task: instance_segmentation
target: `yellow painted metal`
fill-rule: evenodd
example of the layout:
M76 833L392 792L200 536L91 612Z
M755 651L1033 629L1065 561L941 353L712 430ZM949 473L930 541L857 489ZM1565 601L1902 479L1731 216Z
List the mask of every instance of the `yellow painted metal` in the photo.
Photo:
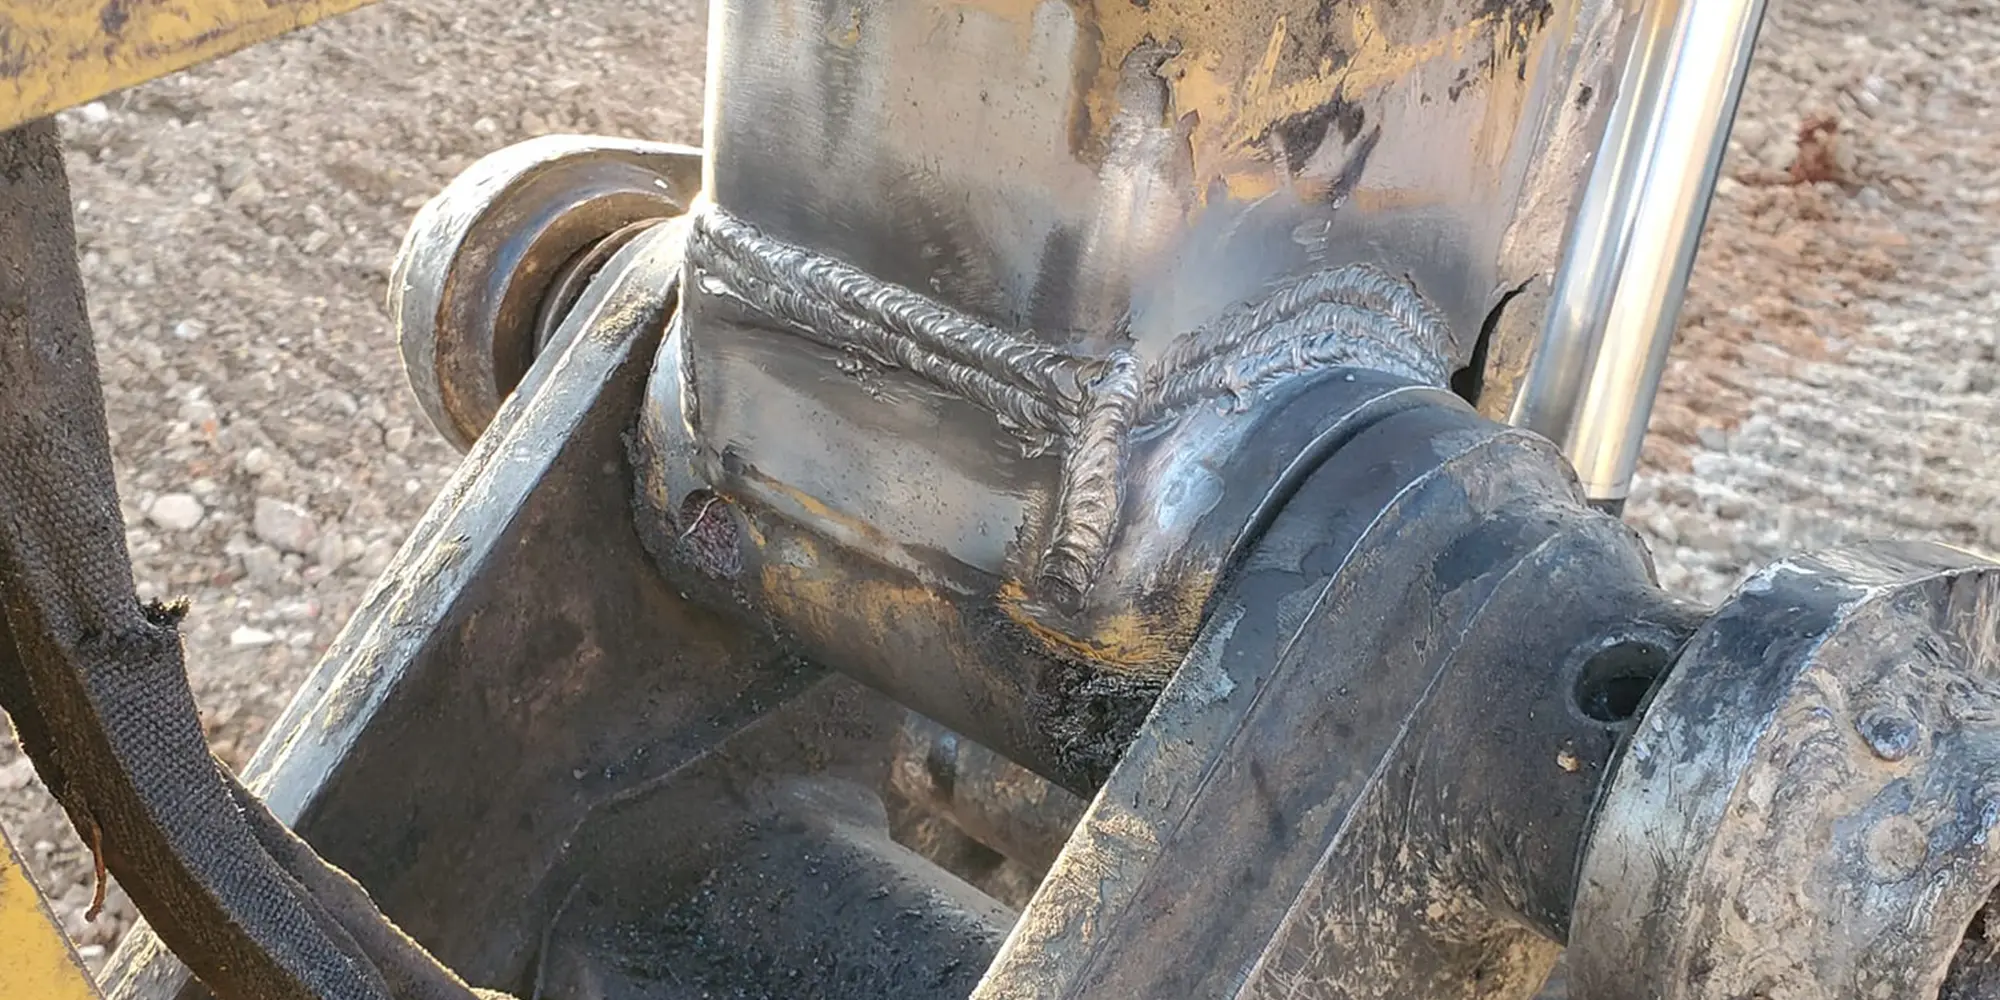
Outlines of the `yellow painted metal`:
M4 831L0 829L0 1000L102 1000L99 993L31 879Z
M322 19L366 5L374 0L0 0L0 129L98 98L108 93L206 61Z

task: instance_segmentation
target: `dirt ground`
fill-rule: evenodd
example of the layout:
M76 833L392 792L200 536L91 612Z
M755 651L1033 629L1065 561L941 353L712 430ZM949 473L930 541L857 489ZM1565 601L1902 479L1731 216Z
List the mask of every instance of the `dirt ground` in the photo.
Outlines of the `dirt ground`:
M187 646L195 690L220 756L240 765L448 473L456 455L425 424L406 389L383 305L388 266L412 211L480 153L544 132L595 132L698 142L705 11L680 0L391 0L221 62L64 114L80 231L132 549L143 589L192 597ZM1666 585L1713 601L1751 566L1798 549L1886 534L2000 549L2000 413L1994 392L2000 336L2000 12L1985 0L1775 0L1710 227L1631 516L1655 544ZM0 818L25 850L87 958L98 960L133 917L121 893L94 924L81 918L90 894L88 858L12 748L0 744Z

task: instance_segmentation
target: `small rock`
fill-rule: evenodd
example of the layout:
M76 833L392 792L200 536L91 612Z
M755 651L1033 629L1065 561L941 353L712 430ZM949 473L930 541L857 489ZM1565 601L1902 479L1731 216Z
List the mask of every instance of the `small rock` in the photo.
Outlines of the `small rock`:
M22 757L0 768L0 791L17 791L28 787L36 776L32 763L27 757Z
M239 189L252 178L255 170L255 163L248 159L237 159L224 166L220 172L218 180L221 187L225 192L233 192Z
M1645 528L1652 536L1668 546L1673 546L1679 544L1681 536L1679 529L1672 518L1661 512L1655 514L1646 521Z
M128 298L117 302L112 308L112 322L116 328L124 330L136 330L143 324L145 317L134 302ZM148 358L149 364L152 358Z
M195 398L182 402L179 411L179 418L194 428L210 434L214 429L214 425L219 421L219 414L216 407L206 399Z
M208 326L202 322L190 319L177 322L172 329L172 335L176 338L183 341L196 341L208 333Z
M299 506L267 497L259 497L255 503L252 525L253 531L257 537L283 552L303 554L312 550L319 536L319 528L310 514Z
M302 251L307 254L315 254L322 250L332 240L332 236L324 230L313 230L302 243Z
M239 460L239 465L246 474L257 476L269 471L274 467L274 461L271 455L267 450L260 447L254 447L247 450Z
M321 538L313 556L318 564L330 570L338 570L347 560L347 546L345 540L339 533L329 530Z
M281 555L277 550L267 545L256 545L242 552L240 556L245 574L252 582L262 585L268 585L280 581L285 573Z
M413 430L407 426L397 426L388 429L384 434L384 444L389 451L399 453L408 448L413 438Z
M385 539L377 539L367 543L366 547L355 561L355 569L359 574L369 577L377 577L388 568L398 548L395 544Z
M188 531L197 526L206 514L203 506L194 496L184 493L167 493L158 497L147 510L147 518L159 527L171 531Z
M232 647L247 648L255 648L271 645L277 641L277 636L271 632L248 626L238 626L229 634L229 642Z
M253 177L249 179L232 191L226 199L226 203L242 207L251 207L261 203L268 197L268 192L262 183Z
M1786 138L1773 138L1763 143L1755 155L1757 163L1766 170L1776 172L1788 172L1798 157L1798 147L1796 141Z
M346 417L355 417L360 411L360 403L352 394L336 389L329 389L320 397L326 404Z
M112 114L106 105L100 101L95 101L87 104L78 109L79 116L83 121L93 124L100 124L110 120Z
M1727 436L1721 429L1713 427L1702 427L1697 432L1697 437L1703 448L1718 452L1726 451L1728 444Z

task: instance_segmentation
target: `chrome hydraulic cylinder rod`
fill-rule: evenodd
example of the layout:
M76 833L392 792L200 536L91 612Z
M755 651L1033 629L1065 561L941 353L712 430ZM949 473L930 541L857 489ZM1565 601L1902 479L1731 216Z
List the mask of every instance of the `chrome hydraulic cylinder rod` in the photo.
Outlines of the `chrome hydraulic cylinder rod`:
M1540 340L1511 413L1512 423L1540 432L1560 444L1594 501L1621 503L1629 492L1647 426L1765 5L1764 0L1650 0L1643 12L1590 179L1578 207Z

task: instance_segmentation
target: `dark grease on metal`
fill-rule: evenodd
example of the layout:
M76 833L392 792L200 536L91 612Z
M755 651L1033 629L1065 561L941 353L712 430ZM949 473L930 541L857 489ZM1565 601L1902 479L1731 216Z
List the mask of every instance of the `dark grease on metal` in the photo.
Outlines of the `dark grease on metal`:
M1531 997L1543 982L1566 930L1578 858L1600 786L1623 729L1570 711L1572 677L1548 667L1551 650L1586 659L1591 651L1638 636L1670 649L1693 628L1694 613L1656 590L1643 547L1629 530L1584 508L1572 477L1547 442L1484 422L1441 394L1430 404L1392 413L1349 436L1298 488L1215 601L1202 639L1074 837L1011 944L978 1000L1107 996L1321 996ZM1552 587L1572 614L1546 615ZM1298 754L1305 746L1340 748L1333 754Z
M2000 566L1940 545L1877 544L1788 559L1754 576L1705 623L1647 704L1604 799L1585 862L1572 935L1572 970L1580 993L1605 999L1712 1000L1777 993L1809 1000L1930 995L1947 964L1965 955L1963 934L2000 884L2000 784L2000 664L1993 649ZM1986 973L1963 966L1952 974L1963 981Z
M548 878L563 900L548 928L531 977L535 995L585 1000L727 996L837 1000L855 996L953 1000L968 993L1015 914L891 839L889 816L879 795L900 708L844 679L831 677L759 719L712 753L599 809L574 833L564 863Z
M1104 671L1096 666L1058 660L1037 666L1035 680L1025 703L1026 714L1043 728L1058 772L1084 776L1083 791L1102 783L1122 757L1132 737L1144 721L1162 686L1158 682Z
M1303 170L1320 148L1330 132L1337 129L1343 140L1351 144L1359 137L1367 121L1366 108L1360 104L1336 98L1309 110L1292 115L1271 125L1260 138L1260 144L1267 144L1275 140L1291 172L1296 174Z
M342 634L294 707L275 727L248 776L320 852L366 885L384 910L449 965L477 984L516 985L561 894L545 875L566 856L566 840L595 810L709 753L743 727L812 686L817 676L750 634L672 594L645 558L632 531L622 437L637 412L646 370L671 296L669 279L651 284L652 309L613 310L553 367L531 372L528 394L508 402L495 428L418 527L373 600ZM133 1000L178 996L187 980L143 929L127 939L105 975L114 995ZM466 552L441 576L431 572L447 549ZM637 256L663 249L657 234L633 245ZM671 276L635 267L630 279Z

